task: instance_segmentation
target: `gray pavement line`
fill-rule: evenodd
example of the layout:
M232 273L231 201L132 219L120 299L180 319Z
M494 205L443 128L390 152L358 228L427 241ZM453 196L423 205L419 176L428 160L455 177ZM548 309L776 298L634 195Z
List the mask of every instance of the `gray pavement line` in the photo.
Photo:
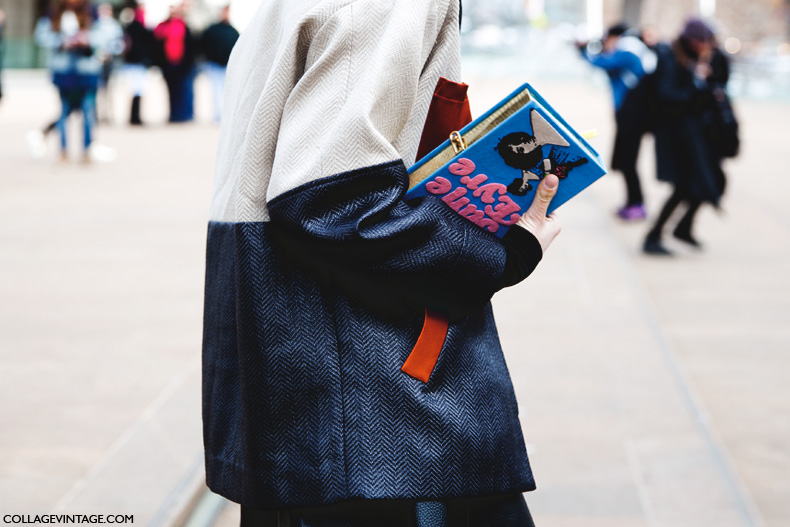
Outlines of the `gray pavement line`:
M229 501L207 489L204 489L199 499L182 525L185 527L211 527L225 507L229 505Z
M719 436L712 430L707 415L694 392L686 375L679 363L672 343L661 327L657 313L646 288L613 232L612 220L606 218L604 230L606 239L622 271L621 275L633 293L638 307L649 330L653 335L666 365L680 391L683 400L693 420L708 446L717 466L727 485L743 521L743 525L750 527L764 527L764 522L748 491L741 482L739 477L733 468L733 464ZM666 261L667 265L679 265L679 262ZM599 202L599 210L607 210Z
M571 267L573 278L580 296L582 306L590 307L594 305L594 298L588 275L580 252L573 243L565 243L564 247L571 263Z
M178 389L185 383L187 378L201 367L201 360L197 358L188 362L186 366L159 394L144 410L135 422L122 433L98 461L94 463L85 475L77 481L52 509L51 514L57 514L63 512L66 508L86 486L90 480L100 472L109 462L130 440L140 428L145 425Z
M204 455L202 450L196 457L151 518L148 523L148 527L179 527L185 524L187 519L192 517L194 510L202 500L205 489L205 476L203 472Z
M638 498L641 504L645 518L649 526L654 527L658 527L659 525L656 519L654 508L647 489L643 472L641 469L635 447L632 439L629 438L624 441L624 446L631 476L635 484L637 490Z

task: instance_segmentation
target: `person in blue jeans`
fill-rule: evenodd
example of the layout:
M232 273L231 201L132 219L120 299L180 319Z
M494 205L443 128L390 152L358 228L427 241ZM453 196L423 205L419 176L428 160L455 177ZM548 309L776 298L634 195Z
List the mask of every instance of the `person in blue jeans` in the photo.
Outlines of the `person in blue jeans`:
M648 106L648 85L645 81L646 77L654 71L656 66L656 55L639 38L628 33L628 27L623 24L617 24L609 29L603 41L600 52L594 53L587 44L579 44L580 51L585 59L595 66L605 70L610 80L614 101L616 125L616 133L611 168L623 172L627 195L625 205L617 211L618 216L624 220L643 220L646 216L643 195L637 169L637 160L642 137L649 127Z
M200 39L201 49L206 61L204 68L211 82L214 108L214 122L220 122L222 114L222 103L224 91L227 65L233 48L239 37L239 32L230 24L230 5L226 5L221 10L219 20L207 28Z
M61 103L61 113L57 125L60 135L60 156L63 161L68 160L67 119L76 109L83 113L83 162L90 162L90 148L93 138L93 130L95 123L95 101L101 73L101 63L94 53L99 43L98 37L92 30L93 19L88 0L61 0L55 3L51 17L41 19L36 29L36 39L41 46L50 50L50 67L53 82L59 91Z

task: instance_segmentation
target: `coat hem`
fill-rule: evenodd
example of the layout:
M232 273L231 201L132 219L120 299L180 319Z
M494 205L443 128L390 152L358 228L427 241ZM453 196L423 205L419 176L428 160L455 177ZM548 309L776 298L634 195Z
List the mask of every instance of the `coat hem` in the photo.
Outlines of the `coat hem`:
M259 487L249 480L255 476L243 466L212 456L206 456L206 484L211 491L233 502L259 510L281 510L295 508L317 507L356 500L411 500L418 501L486 497L517 494L537 490L533 479L519 484L495 488L482 488L467 492L450 491L431 493L417 493L392 489L385 490L373 489L369 492L328 492L325 497L313 496L304 496L297 502L266 498L277 492L277 485L260 483Z

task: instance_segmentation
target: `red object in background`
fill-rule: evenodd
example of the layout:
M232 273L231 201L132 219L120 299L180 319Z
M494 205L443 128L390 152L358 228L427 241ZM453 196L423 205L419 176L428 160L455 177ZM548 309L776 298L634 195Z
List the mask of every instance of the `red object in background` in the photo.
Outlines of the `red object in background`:
M157 26L154 31L154 36L164 43L164 51L167 61L172 65L178 65L184 57L185 51L187 31L186 23L181 19L177 17L171 17Z
M417 154L417 161L447 140L453 131L458 131L472 121L471 111L467 94L468 85L451 81L441 77L435 89L426 119Z
M453 131L458 131L473 120L467 95L468 85L454 82L444 78L440 78L435 89L430 105L420 142L417 155L418 160L446 141ZM437 362L448 332L449 322L445 316L426 308L424 324L418 341L402 367L403 372L423 382L428 382Z

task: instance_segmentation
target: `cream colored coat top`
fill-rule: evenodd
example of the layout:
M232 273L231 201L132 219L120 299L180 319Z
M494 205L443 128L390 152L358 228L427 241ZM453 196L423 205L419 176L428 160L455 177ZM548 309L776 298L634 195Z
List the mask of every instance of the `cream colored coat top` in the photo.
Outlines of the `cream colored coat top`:
M267 201L302 184L347 171L400 159L408 166L413 165L433 90L440 76L456 81L460 81L459 31L459 4L457 0L265 0L239 40L229 61L224 110L210 220L227 222L268 221Z

